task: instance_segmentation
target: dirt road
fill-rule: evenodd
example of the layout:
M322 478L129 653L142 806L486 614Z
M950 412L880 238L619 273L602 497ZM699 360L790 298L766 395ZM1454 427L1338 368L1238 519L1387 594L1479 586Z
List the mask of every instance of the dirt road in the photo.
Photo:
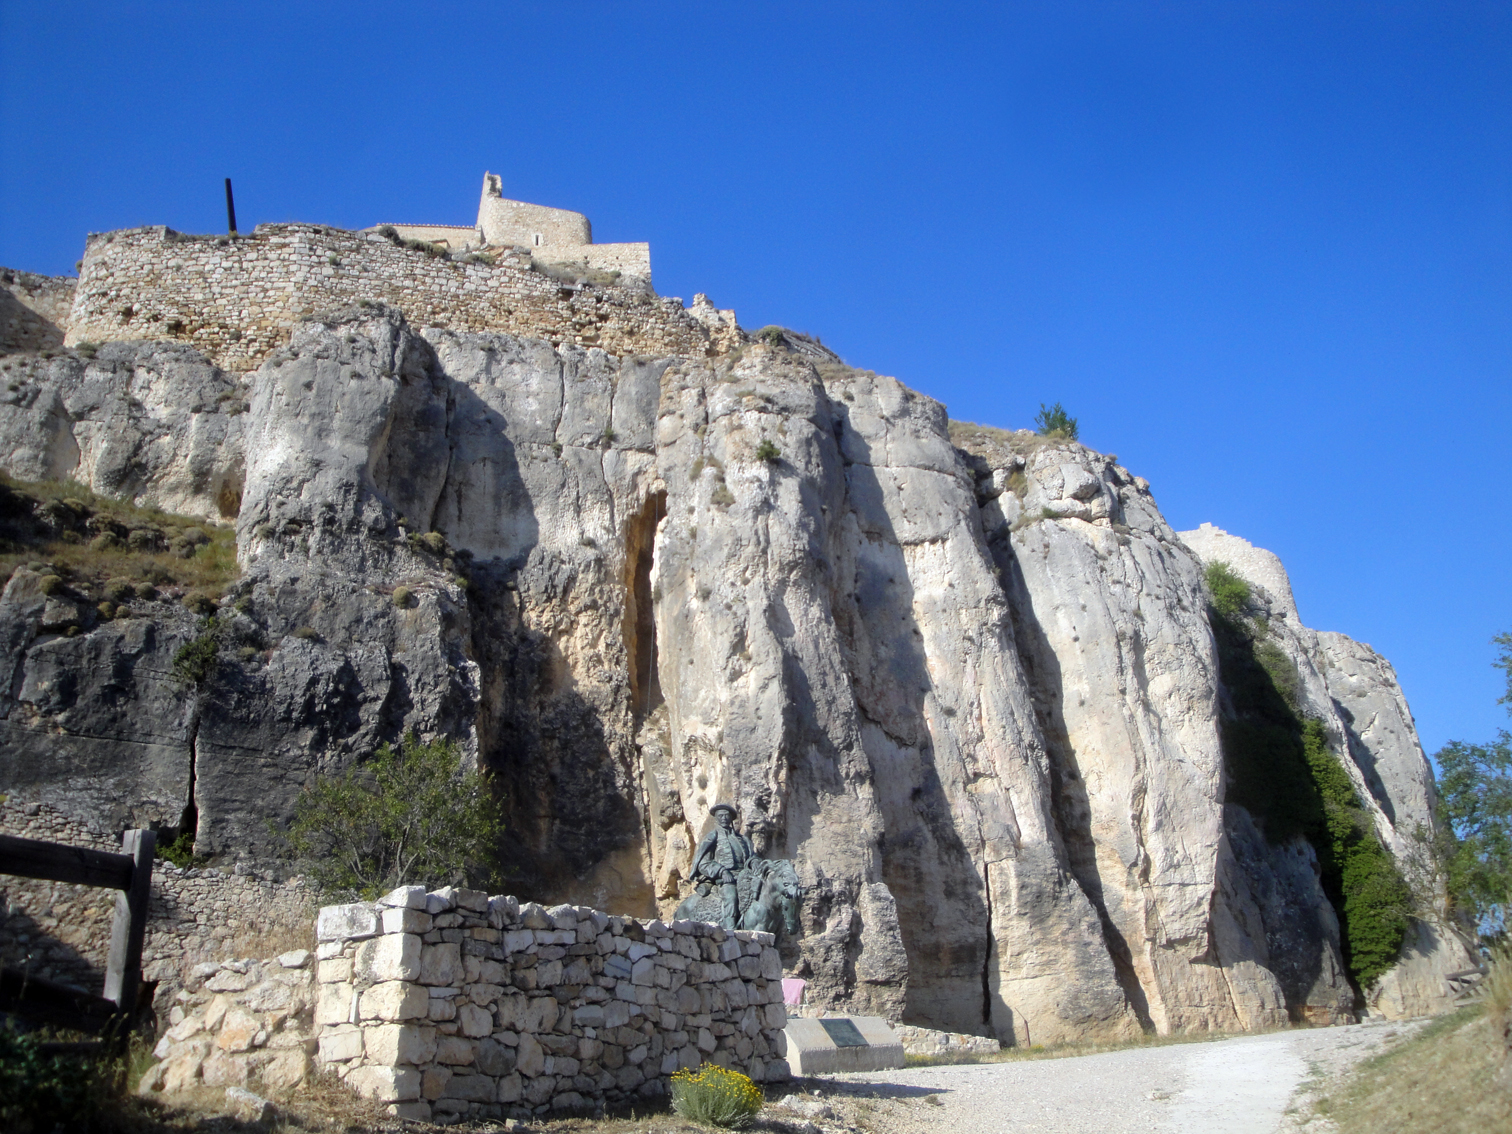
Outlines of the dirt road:
M1134 1049L1066 1058L930 1067L836 1077L817 1086L837 1115L861 1129L887 1134L1197 1134L1271 1134L1308 1129L1309 1101L1332 1087L1357 1062L1408 1036L1415 1026L1369 1023L1350 1027L1323 1028Z

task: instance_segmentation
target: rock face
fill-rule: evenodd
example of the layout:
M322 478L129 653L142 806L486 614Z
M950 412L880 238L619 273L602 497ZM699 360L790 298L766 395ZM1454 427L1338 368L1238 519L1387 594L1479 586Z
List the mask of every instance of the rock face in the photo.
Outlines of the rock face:
M1274 554L1208 524L1180 536L1205 563L1225 562L1253 587L1253 601L1263 610L1269 625L1268 641L1275 643L1297 672L1299 710L1323 722L1333 752L1349 757L1342 761L1386 846L1391 850L1414 892L1415 914L1398 965L1367 991L1371 1007L1395 1019L1447 1011L1454 999L1445 975L1473 968L1479 963L1449 916L1442 878L1433 868L1423 841L1433 828L1436 801L1432 773L1393 667L1370 647L1338 633L1313 631L1301 623L1285 568Z
M24 478L73 476L96 491L234 524L242 573L220 602L216 669L191 689L172 676L172 657L207 625L177 605L55 633L39 571L16 569L0 602L7 682L0 771L8 790L75 812L176 826L192 797L200 853L269 860L268 820L287 817L302 786L408 731L451 735L499 778L516 892L642 916L669 913L686 893L691 852L717 800L732 799L759 854L796 861L805 887L802 933L783 958L817 1004L1015 1043L1347 1018L1355 1001L1338 961L1338 929L1305 842L1273 847L1242 808L1225 805L1219 680L1201 576L1209 546L1170 531L1143 481L1080 445L949 426L943 407L890 379L847 367L808 339L777 335L719 358L646 358L501 334L412 329L398 312L370 305L305 322L246 380L221 372L180 343L109 343L87 358L15 356L26 377L0 411L0 466ZM1299 626L1287 592L1270 598L1306 687L1394 846L1426 813L1432 785L1390 668L1362 647Z

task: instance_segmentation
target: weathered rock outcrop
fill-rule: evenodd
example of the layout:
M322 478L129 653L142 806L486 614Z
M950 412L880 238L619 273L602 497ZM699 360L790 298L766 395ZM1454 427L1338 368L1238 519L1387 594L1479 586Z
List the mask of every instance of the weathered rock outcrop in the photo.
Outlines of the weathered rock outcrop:
M1225 805L1219 681L1199 558L1163 521L1144 482L1084 447L986 431L951 433L943 406L793 336L752 344L721 358L645 358L498 334L412 329L397 312L370 305L305 322L245 381L223 373L180 344L112 343L85 357L15 358L26 375L0 412L0 465L21 478L73 476L100 493L235 523L242 576L226 590L214 629L219 664L193 687L172 674L175 651L210 625L167 601L134 603L135 618L83 620L69 636L47 622L41 570L16 569L0 603L6 673L0 776L19 794L119 822L195 823L201 853L271 859L267 819L287 817L301 786L409 730L454 736L499 778L516 892L638 915L667 914L687 891L688 860L714 801L733 799L759 854L795 860L806 888L802 935L784 959L815 1001L1015 1043L1345 1017L1354 999L1338 961L1338 929L1305 842L1273 847L1242 808ZM1372 654L1302 629L1288 609L1286 646L1390 838L1424 816L1431 784L1390 671Z
M1342 761L1386 846L1391 850L1413 891L1415 914L1398 965L1367 991L1371 1007L1396 1019L1447 1010L1454 997L1444 975L1474 968L1478 962L1449 916L1443 878L1433 866L1429 848L1436 804L1432 773L1393 667L1370 647L1338 633L1312 631L1300 621L1287 572L1277 556L1207 523L1180 536L1204 563L1224 562L1252 586L1252 601L1267 623L1267 640L1281 651L1297 674L1296 696L1300 712L1323 722L1332 750L1349 758Z

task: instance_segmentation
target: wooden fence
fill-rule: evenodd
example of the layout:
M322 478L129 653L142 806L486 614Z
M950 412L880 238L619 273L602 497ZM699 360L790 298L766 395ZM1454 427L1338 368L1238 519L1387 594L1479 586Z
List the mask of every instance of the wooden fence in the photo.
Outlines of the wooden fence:
M134 829L122 834L122 854L0 835L0 874L117 890L103 997L85 992L10 967L0 968L0 1012L21 1016L33 1022L123 1041L140 1016L144 991L141 970L156 834L150 830Z

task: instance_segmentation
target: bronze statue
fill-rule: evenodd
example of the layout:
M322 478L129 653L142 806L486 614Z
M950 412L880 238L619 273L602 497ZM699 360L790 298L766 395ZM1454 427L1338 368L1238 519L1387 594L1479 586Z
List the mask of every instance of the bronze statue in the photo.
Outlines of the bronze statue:
M700 842L693 859L692 874L695 879L702 879L719 886L721 895L721 912L719 924L730 931L738 927L741 912L736 877L755 855L751 843L734 825L735 809L730 803L719 803L710 809L718 824Z
M695 893L680 903L675 918L716 923L727 929L748 929L773 933L780 939L797 937L799 930L798 910L802 889L791 861L763 859L756 856L749 840L735 828L735 807L722 802L710 810L718 825L700 841L693 858L691 878L696 884ZM717 900L712 892L715 886L720 889Z

